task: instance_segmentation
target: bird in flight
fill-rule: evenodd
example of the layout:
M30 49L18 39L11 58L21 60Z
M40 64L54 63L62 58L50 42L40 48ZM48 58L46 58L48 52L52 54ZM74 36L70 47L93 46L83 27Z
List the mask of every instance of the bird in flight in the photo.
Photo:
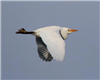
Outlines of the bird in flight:
M66 40L68 36L68 34L73 33L71 32L79 31L75 29L66 28L68 27L53 26L49 26L47 27L42 28L32 31L27 31L23 28L19 29L16 33L17 34L31 34L35 36L36 36L36 41L38 48L37 48L39 56L42 60L47 62L48 61L52 61L50 60L54 59L58 61L63 61L65 54L65 41L63 40Z

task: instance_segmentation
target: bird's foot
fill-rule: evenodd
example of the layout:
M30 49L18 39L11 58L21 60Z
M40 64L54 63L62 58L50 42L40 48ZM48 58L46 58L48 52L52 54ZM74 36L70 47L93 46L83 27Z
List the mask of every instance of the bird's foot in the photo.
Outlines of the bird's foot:
M23 28L19 29L16 33L17 34L25 34L26 32L27 31Z

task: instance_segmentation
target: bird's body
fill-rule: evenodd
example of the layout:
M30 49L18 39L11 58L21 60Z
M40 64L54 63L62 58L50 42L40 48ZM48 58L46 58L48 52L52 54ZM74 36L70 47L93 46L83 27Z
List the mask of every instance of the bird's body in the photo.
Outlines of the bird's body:
M47 31L51 33L51 32L58 31L62 28L58 26L49 26L47 27L46 27L35 30L35 34L36 32L35 36L40 37L40 32L43 31ZM34 35L34 34L33 33L33 35Z
M65 41L63 40L67 39L68 34L72 33L73 32L78 31L74 29L65 28L67 27L53 26L49 26L47 27L41 28L34 31L28 32L24 29L23 28L21 29L17 32L15 33L24 34L31 34L36 36L36 42L38 46L38 50L39 56L40 58L46 61L51 61L53 58L59 61L63 61L65 54Z

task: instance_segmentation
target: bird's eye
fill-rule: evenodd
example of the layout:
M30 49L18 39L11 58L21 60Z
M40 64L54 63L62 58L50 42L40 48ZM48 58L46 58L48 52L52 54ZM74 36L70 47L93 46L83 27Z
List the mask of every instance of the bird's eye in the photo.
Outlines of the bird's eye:
M68 31L70 31L69 28Z

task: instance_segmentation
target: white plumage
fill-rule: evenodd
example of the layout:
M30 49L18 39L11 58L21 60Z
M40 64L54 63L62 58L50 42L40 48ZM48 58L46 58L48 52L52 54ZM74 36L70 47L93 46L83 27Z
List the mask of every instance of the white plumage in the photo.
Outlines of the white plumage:
M36 40L38 47L38 51L40 58L46 61L51 61L52 59L56 59L58 61L63 61L65 54L65 41L63 41L67 38L68 34L74 32L78 30L74 29L70 29L65 27L55 26L50 26L42 28L41 28L34 31L30 31L30 32L27 31L23 28L16 32L18 34L31 34L36 36Z

